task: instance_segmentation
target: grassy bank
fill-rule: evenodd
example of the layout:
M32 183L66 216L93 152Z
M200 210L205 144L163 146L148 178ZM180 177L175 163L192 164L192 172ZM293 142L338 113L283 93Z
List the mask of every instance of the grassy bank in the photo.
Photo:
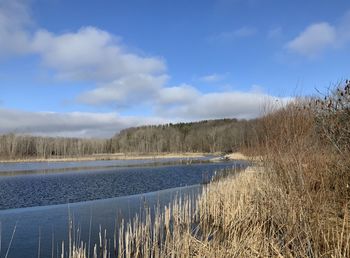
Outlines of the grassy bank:
M190 200L176 200L163 211L158 213L153 224L149 215L145 221L135 218L132 222L124 223L121 229L119 238L115 240L115 254L119 257L350 257L350 233L349 216L350 186L350 83L321 99L298 100L261 118L255 129L256 134L251 143L251 147L245 149L246 155L260 155L260 165L249 169L243 173L211 183L195 203ZM95 257L107 254L109 241L105 240L95 246ZM71 257L84 257L78 255L86 253L86 246L82 245L75 249L73 244Z
M143 222L137 217L131 222L122 222L118 238L111 241L103 238L105 232L101 231L101 242L95 244L93 257L107 257L114 254L118 257L350 257L350 230L348 222L348 212L341 217L324 204L316 211L312 210L315 205L310 205L309 195L299 199L299 194L287 192L284 188L271 184L266 168L260 167L250 167L244 172L235 177L230 177L210 184L196 202L188 199L182 200L176 200L167 207L164 212L158 212L153 221L148 212L146 218ZM85 257L88 247L83 244L76 244L72 241L70 257ZM110 248L115 251L109 253Z

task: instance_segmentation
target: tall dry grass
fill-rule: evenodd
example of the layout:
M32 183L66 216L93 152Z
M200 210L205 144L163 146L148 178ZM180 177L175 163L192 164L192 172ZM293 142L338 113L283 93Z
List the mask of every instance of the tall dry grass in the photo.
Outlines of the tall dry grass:
M189 198L175 200L162 211L158 210L154 218L148 210L145 218L136 217L130 222L123 222L113 240L106 240L105 231L100 231L100 242L94 245L93 257L349 257L349 227L347 217L333 222L334 217L323 217L325 214L319 214L319 218L312 218L308 205L303 199L298 199L294 194L288 193L281 187L272 185L266 176L266 168L253 167L234 177L228 177L223 180L212 182L195 202ZM87 257L87 248L85 244L74 241L71 250L69 257Z
M107 241L100 232L100 243L95 245L93 257L350 257L350 227L349 223L350 177L350 129L350 85L347 81L345 86L329 93L326 98L300 99L263 117L257 125L253 153L262 156L261 162L242 173L211 182L196 201L189 198L175 200L163 210L159 209L153 217L148 209L144 217L135 217L132 221L124 222L113 240ZM68 257L87 257L86 246L82 243L73 244Z
M278 224L280 237L284 243L289 243L283 250L282 256L321 257L350 257L349 243L350 237L349 218L350 180L350 84L348 80L344 85L340 85L334 90L329 92L326 96L321 98L299 99L283 108L262 118L260 126L260 150L264 156L265 171L263 180L269 182L271 186L279 191L274 194L271 190L271 198L277 199L275 215L280 217Z

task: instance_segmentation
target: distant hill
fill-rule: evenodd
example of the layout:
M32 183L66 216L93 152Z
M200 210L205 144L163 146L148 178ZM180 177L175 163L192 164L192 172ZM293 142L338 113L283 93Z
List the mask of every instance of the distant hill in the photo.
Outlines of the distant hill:
M198 122L181 123L152 126L146 126L124 129L110 140L110 146L114 152L139 152L143 153L152 152L229 152L234 151L247 142L253 132L252 127L255 120L249 120L251 121L232 119L220 119L216 120L206 120Z

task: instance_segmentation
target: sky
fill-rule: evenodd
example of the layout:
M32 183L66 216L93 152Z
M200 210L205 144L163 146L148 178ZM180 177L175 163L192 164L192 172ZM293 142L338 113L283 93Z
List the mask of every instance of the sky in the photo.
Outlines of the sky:
M350 77L350 0L200 0L142 0L137 1L99 0L0 0L0 133L10 132L36 135L109 138L122 129L138 125L195 121L210 119L228 118L249 119L262 115L266 103L286 103L296 96L313 95L323 91Z

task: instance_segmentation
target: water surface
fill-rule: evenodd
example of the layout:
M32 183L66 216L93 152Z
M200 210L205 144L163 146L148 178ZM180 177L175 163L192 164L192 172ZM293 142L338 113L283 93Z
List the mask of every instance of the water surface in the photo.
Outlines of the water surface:
M150 192L177 187L199 184L209 180L217 170L241 165L243 163L237 162L222 162L220 163L211 163L184 165L167 165L139 167L118 167L68 171L60 173L37 174L10 176L0 176L0 210L5 209L40 206L79 202L84 201L109 198Z
M136 214L140 214L146 205L153 210L159 204L162 208L175 198L183 196L188 196L194 200L201 191L202 187L199 185L192 186L170 189L138 195L134 195L101 200L89 201L71 204L56 205L5 210L0 210L0 221L2 229L1 237L2 245L0 252L0 257L4 257L9 245L10 241L15 225L16 229L9 253L8 258L24 258L38 257L39 243L40 241L40 257L53 257L60 257L62 240L67 250L68 236L68 228L69 217L73 220L75 234L79 228L81 239L85 243L89 243L89 235L91 238L91 253L93 249L93 244L98 243L99 227L107 230L107 238L113 241L115 227L118 231L122 218L125 222L133 218ZM90 220L91 222L91 231L90 228Z
M77 168L86 168L109 167L118 167L140 165L176 162L183 162L204 161L209 160L215 156L208 155L208 156L199 157L177 158L164 158L142 159L137 159L115 160L107 160L85 161L73 161L69 162L63 161L51 162L10 162L0 163L0 176L2 172L19 172L40 171L57 170Z
M202 182L207 182L212 178L216 171L227 168L235 168L246 167L246 163L242 161L236 161L213 163L207 163L185 162L185 164L169 164L169 159L152 161L146 160L120 161L78 162L68 163L60 162L48 165L50 169L44 168L42 163L36 163L25 167L25 163L8 165L0 173L0 215L2 247L0 251L0 257L4 256L9 244L13 230L16 224L16 230L8 257L38 257L38 249L42 257L51 257L52 251L55 258L60 252L61 241L67 242L69 214L73 217L75 228L80 228L81 239L86 242L92 236L92 243L97 243L99 226L107 230L107 238L113 239L114 228L118 228L121 219L128 220L137 214L142 214L144 207L154 207L159 204L162 208L177 196L191 196L194 200L202 190ZM90 235L90 220L92 226ZM11 176L5 173L14 173Z

